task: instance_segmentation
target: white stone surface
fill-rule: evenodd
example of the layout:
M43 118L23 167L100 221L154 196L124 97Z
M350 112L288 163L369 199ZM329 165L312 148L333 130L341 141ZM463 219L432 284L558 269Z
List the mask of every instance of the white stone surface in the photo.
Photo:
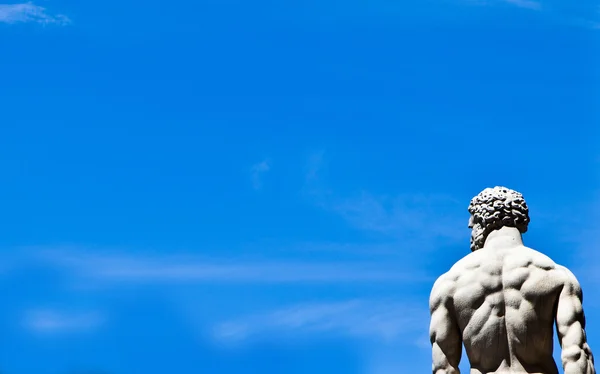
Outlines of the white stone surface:
M555 325L562 348L561 358L565 374L595 374L593 356L586 339L581 287L573 274L566 268L557 264L545 255L523 245L522 233L526 232L529 221L528 208L520 193L503 187L483 190L472 200L468 210L471 214L469 225L473 230L471 245L472 252L460 260L435 282L430 297L431 324L430 331L434 374L460 374L458 367L463 345L471 366L471 374L495 373L528 374L559 374L553 358L553 334Z

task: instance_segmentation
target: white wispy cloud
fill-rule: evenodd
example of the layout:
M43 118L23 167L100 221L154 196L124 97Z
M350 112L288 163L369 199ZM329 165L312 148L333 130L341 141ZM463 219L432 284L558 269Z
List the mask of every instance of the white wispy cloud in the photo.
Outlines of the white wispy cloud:
M272 283L303 283L352 282L429 282L433 279L421 270L413 269L398 263L394 264L378 262L343 262L339 261L323 262L272 260L253 261L241 259L233 260L208 260L194 256L153 256L95 253L89 251L59 250L42 250L35 253L36 258L51 266L64 270L80 279L109 282L124 282L140 284L149 283L188 283L211 282L233 283L237 282Z
M325 152L324 150L320 150L316 151L312 151L309 155L308 160L306 167L306 173L305 175L307 184L313 183L319 179L320 173L322 173L322 169L324 168Z
M34 4L30 2L25 3L11 4L0 4L0 23L8 23L10 24L31 22L43 24L52 24L65 25L71 22L67 16L59 14L52 14L48 12L46 8Z
M264 161L254 164L251 168L251 175L253 188L257 190L262 188L262 179L263 175L269 171L271 167L268 160L262 160Z
M87 312L83 313L79 312L67 312L50 309L37 309L28 311L24 314L22 322L25 328L35 333L48 334L77 333L92 331L96 329L102 325L105 319L101 313L97 312Z
M441 239L448 243L464 239L468 237L466 205L449 196L441 194L398 194L394 196L377 196L365 191L360 192L351 196L342 196L336 193L329 187L321 176L324 159L324 152L316 152L308 159L304 191L311 201L325 210L338 215L352 226L358 229L386 235L394 239L406 248L421 249L439 244Z
M516 7L536 11L541 20L545 20L558 25L582 28L593 30L600 29L600 11L597 1L591 0L585 0L574 2L559 0L545 0L541 1L531 0L462 0L471 5L488 6L492 6L500 4L506 4Z
M535 10L537 11L542 10L542 3L538 1L534 0L464 0L467 4L481 6L497 6L502 4L506 4L517 7L526 9Z
M521 8L529 9L534 10L541 10L543 5L539 2L531 0L504 0L505 2Z
M310 334L322 334L335 335L389 342L400 338L414 340L426 330L428 325L428 314L426 308L416 307L404 302L396 302L358 299L338 302L313 303L299 304L250 316L243 317L218 324L213 331L216 339L226 342L238 342L265 335L284 337L294 337Z
M459 239L468 234L467 224L463 222L466 209L460 209L462 205L457 201L447 196L435 195L401 194L391 198L385 196L377 197L363 191L359 196L338 200L328 208L340 215L351 224L358 228L402 237L417 236L442 237L448 239Z
M423 368L428 368L431 364L430 354L418 354L410 359L407 359L407 354L399 354L400 349L409 347L400 347L395 344L384 347L374 347L369 354L365 364L365 374L387 374L410 373L418 373L423 372ZM427 351L431 351L431 346L427 337ZM461 371L467 373L471 370L466 370L461 367Z

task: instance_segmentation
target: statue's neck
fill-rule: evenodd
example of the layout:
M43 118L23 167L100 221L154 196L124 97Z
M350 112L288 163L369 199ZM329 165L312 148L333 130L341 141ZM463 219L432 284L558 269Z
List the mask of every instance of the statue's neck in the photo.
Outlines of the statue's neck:
M523 245L522 236L521 232L517 228L511 227L503 227L499 229L492 231L487 237L484 244L483 249L494 249L511 247Z

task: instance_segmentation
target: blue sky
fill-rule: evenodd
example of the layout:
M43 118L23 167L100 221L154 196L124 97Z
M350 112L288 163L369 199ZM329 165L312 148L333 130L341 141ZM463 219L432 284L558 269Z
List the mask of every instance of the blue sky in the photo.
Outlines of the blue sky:
M525 242L571 268L583 284L591 347L600 351L600 279L597 274L600 203L598 108L599 89L598 51L600 12L596 1L474 0L407 1L194 1L157 2L40 0L32 3L0 4L0 156L1 184L0 286L4 300L0 313L0 369L3 374L324 373L368 374L423 373L430 371L427 298L433 280L469 251L468 200L484 188L502 184L522 192L530 205L532 221Z

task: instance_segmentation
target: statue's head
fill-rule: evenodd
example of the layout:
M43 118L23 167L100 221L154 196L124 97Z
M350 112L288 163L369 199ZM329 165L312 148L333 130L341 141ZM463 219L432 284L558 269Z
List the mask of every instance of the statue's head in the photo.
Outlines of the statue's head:
M469 226L472 230L471 239L471 250L474 251L482 248L488 235L492 232L503 227L511 227L516 228L522 233L526 233L530 220L528 212L528 207L523 197L519 192L503 187L495 187L485 189L472 199L468 208L471 215Z

